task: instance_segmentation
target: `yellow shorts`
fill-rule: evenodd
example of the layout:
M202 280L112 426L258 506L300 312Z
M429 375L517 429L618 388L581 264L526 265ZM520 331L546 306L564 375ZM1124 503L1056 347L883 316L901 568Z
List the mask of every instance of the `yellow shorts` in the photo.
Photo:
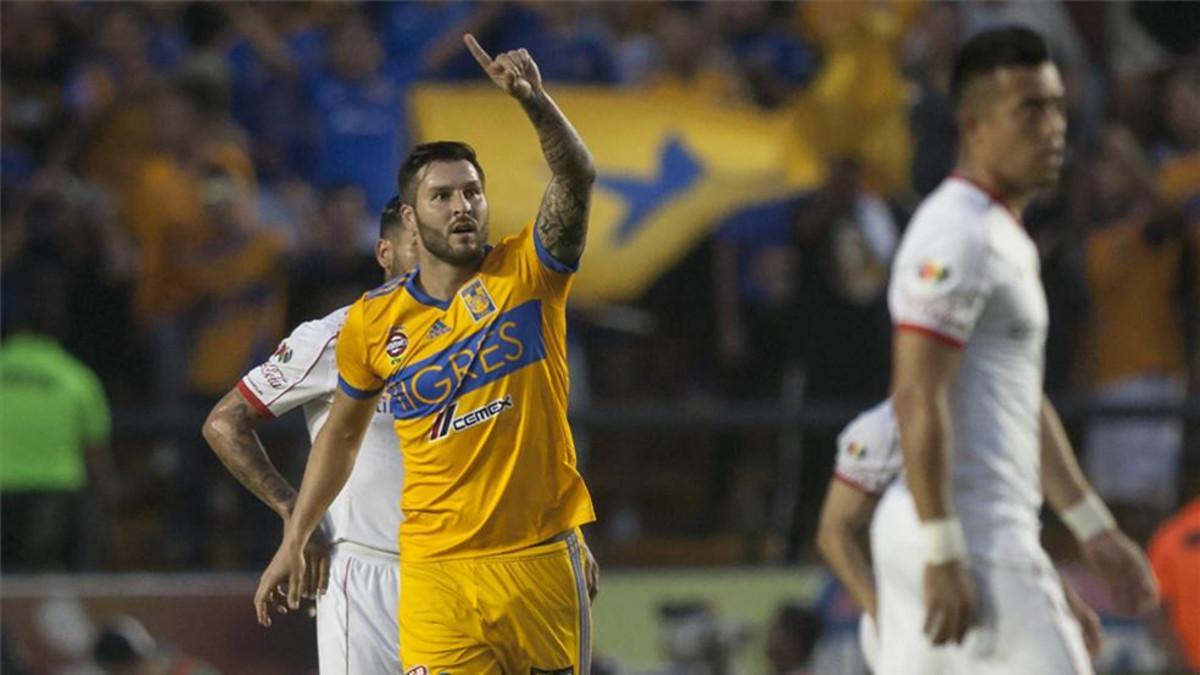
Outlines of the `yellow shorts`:
M555 541L505 555L452 561L410 562L402 559L399 619L401 659L405 673L415 675L535 675L540 673L586 675L590 672L591 628L590 605L586 587L581 534L571 531Z

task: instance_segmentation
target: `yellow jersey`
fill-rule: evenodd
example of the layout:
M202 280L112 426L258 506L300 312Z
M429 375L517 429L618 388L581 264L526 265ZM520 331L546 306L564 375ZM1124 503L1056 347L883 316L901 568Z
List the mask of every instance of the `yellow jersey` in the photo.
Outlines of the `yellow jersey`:
M418 284L418 269L365 294L351 308L336 345L340 387L348 395L361 399L383 394L401 444L406 474L400 502L405 515L399 534L402 556L407 560L448 559L492 555L519 550L595 519L590 497L576 466L576 453L567 420L568 385L565 303L575 269L552 258L529 228L487 249L479 270L446 302L427 295Z

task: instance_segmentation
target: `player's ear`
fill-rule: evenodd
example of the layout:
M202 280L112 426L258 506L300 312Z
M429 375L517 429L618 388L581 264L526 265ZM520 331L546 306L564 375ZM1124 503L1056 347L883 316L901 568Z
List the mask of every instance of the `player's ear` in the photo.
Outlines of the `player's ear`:
M400 210L400 214L404 227L410 228L415 232L417 228L417 223L415 209L410 204L401 204Z
M380 267L384 270L386 275L390 277L393 271L391 268L392 261L391 248L392 244L387 238L378 238L375 244L375 258Z

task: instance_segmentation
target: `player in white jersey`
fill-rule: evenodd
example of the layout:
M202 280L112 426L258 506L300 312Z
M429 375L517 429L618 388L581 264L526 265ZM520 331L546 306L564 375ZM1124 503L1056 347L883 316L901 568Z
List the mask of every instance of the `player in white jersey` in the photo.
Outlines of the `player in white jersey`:
M902 475L903 457L894 414L890 401L884 401L857 416L838 436L834 474L827 490L820 516L817 540L818 548L828 565L864 611L860 627L860 644L869 666L874 671L878 662L877 597L872 561L879 565L881 556L873 556L863 535L885 490ZM1071 615L1079 624L1088 653L1094 657L1099 651L1101 640L1100 623L1096 613L1063 581L1062 588ZM1069 465L1048 469L1051 473L1080 475L1073 458L1053 454L1046 456L1047 462L1066 461ZM1107 567L1099 566L1095 569L1109 584L1112 592L1123 592L1125 579L1122 575L1109 576ZM1047 429L1051 437L1062 433L1059 428Z
M921 204L906 231L893 266L888 298L895 331L891 398L903 441L904 478L887 489L872 522L872 551L887 551L877 565L881 647L879 673L1017 673L1029 675L1091 672L1082 638L1065 622L1064 597L1038 536L1043 490L1084 544L1085 556L1121 581L1116 606L1130 613L1154 606L1157 592L1139 551L1111 525L1111 515L1069 463L1044 458L1073 454L1064 435L1047 433L1061 427L1042 390L1047 308L1039 274L1039 254L1017 216L1039 191L1054 186L1061 168L1065 141L1064 89L1042 37L1026 28L1002 28L977 34L960 50L951 81L961 145L955 173Z
M400 672L397 615L399 580L397 537L402 516L397 495L404 476L402 459L386 396L381 400L360 448L357 462L347 483L327 511L322 525L305 551L310 563L307 594L317 599L317 631L319 664L322 675L381 675ZM337 384L336 341L349 307L343 307L323 318L301 324L281 343L270 359L252 370L215 406L204 426L204 435L225 466L243 484L286 521L296 501L296 491L271 464L254 430L259 420L277 417L296 407L303 407L310 438L314 440L328 415ZM399 276L415 265L417 234L402 224L398 199L393 199L382 213L375 257L388 279Z

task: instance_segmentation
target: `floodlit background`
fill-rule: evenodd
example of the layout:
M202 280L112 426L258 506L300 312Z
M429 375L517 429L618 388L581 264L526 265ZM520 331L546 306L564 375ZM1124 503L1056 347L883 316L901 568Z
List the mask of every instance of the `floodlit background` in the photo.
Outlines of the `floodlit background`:
M842 2L87 3L5 2L0 6L2 237L0 383L0 474L4 673L90 673L91 642L116 615L134 615L160 643L234 673L315 673L313 622L293 615L267 631L253 623L252 587L279 540L279 520L228 476L198 433L206 411L302 320L321 316L381 281L370 253L378 218L408 147L425 140L452 138L473 143L488 174L494 240L530 222L548 176L533 133L517 105L484 80L460 40L470 30L490 52L528 47L553 93L594 152L598 167L589 241L569 311L573 418L580 458L601 519L585 533L605 571L596 616L597 671L629 673L798 673L815 640L811 673L862 673L853 635L857 611L819 564L811 540L839 429L854 413L886 396L891 332L884 298L890 258L916 203L952 168L956 134L946 92L954 50L975 31L1018 21L1046 36L1068 86L1070 154L1061 186L1029 209L1025 224L1039 246L1051 314L1046 388L1060 405L1090 478L1140 543L1196 493L1200 467L1200 70L1200 3L990 2L970 3ZM1111 618L1106 594L1081 567L1069 535L1048 516L1044 542L1085 597L1107 617L1102 672L1166 672L1160 625ZM297 481L309 445L298 413L265 426L263 437L276 463ZM70 373L67 391L49 389L43 372Z

